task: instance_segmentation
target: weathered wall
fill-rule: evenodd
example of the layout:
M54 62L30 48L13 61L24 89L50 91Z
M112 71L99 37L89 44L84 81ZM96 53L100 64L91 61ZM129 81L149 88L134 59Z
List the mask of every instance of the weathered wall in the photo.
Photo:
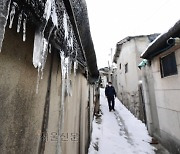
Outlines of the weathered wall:
M49 81L48 80L50 73L51 60L50 55L47 61L46 67L44 71L44 79L40 81L39 89L39 93L36 95L37 71L32 64L32 56L34 35L34 29L29 27L28 28L28 37L26 42L22 41L22 34L17 34L14 28L12 30L8 28L6 29L5 38L3 43L2 52L0 55L0 106L1 113L0 124L0 153L37 153L38 151L40 140L40 136L42 128L42 123L44 111L44 105L45 105L48 86Z
M27 38L26 42L22 42L22 34L16 33L16 27L12 29L6 28L5 38L3 44L2 51L0 54L0 107L1 113L0 124L0 153L16 153L21 154L43 153L57 153L59 147L58 144L58 137L61 142L61 149L63 154L67 154L71 153L76 154L83 154L87 152L91 128L91 124L94 107L94 90L93 86L88 84L87 80L80 70L77 75L71 74L72 96L66 96L64 104L64 117L63 112L61 94L62 85L61 80L61 70L59 54L55 51L48 55L47 61L45 67L43 77L40 81L38 94L36 94L36 88L38 72L34 67L32 63L32 59L34 40L34 27L27 27Z
M165 145L173 154L177 154L180 153L180 106L179 102L180 98L179 92L180 94L180 85L179 87L180 78L179 74L166 77L162 78L161 79L160 67L159 58L164 55L168 53L167 52L155 57L152 61L152 69L154 80L154 84L155 94L156 104L158 115L160 134L160 138L161 140ZM180 49L177 49L175 53L178 72L179 73L180 71Z
M126 107L137 117L142 120L143 120L143 116L142 107L139 96L139 89L138 84L139 86L139 80L141 80L141 73L137 66L141 62L140 55L148 45L150 40L146 37L139 37L131 39L123 44L121 50L120 55L117 61L117 68L114 79L118 80L116 82L114 81L118 85L115 85L117 91L117 95ZM128 64L128 71L129 72L125 73L125 65ZM121 70L120 67L120 63L121 65Z
M62 152L65 154L73 153L76 154L82 154L87 153L87 151L89 143L89 138L91 126L90 124L92 120L94 104L94 91L93 87L89 85L86 79L82 74L78 74L74 77L73 73L71 77L72 87L72 96L66 96L65 100L64 109L64 124L61 133L61 142Z
M157 112L157 108L156 104L154 88L154 80L151 68L148 64L146 67L143 67L141 68L142 72L142 82L143 94L145 106L146 116L148 132L151 134L149 135L155 136L155 137L160 135L159 128L159 120Z

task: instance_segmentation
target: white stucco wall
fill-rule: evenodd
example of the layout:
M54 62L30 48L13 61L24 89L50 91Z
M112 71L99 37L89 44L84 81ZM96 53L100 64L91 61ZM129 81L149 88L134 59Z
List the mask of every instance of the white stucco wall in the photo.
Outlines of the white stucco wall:
M145 107L147 124L148 132L151 134L149 135L155 136L160 135L159 132L159 121L157 111L155 96L154 85L154 80L152 71L150 65L146 65L146 67L141 68L142 74L142 80L143 92Z
M150 41L149 40L147 36L144 36L140 37L135 37L130 39L132 40L127 41L123 44L122 45L119 57L117 60L117 68L116 73L113 74L116 75L117 75L117 84L118 88L116 88L117 92L117 95L121 100L131 111L133 113L138 117L139 117L139 110L140 106L139 93L138 88L139 80L141 80L141 72L138 67L138 65L142 60L140 57L140 55L147 47ZM125 73L125 65L128 64L128 71L129 72ZM120 63L121 65L121 70L120 67Z
M157 108L159 120L160 130L161 132L169 135L173 138L178 139L180 142L180 102L179 104L180 96L180 74L179 76L180 70L180 49L179 49L175 51L176 62L177 64L178 74L162 78L161 78L159 58L164 55L168 53L168 52L162 54L153 59L152 64L152 68L154 80L155 94Z

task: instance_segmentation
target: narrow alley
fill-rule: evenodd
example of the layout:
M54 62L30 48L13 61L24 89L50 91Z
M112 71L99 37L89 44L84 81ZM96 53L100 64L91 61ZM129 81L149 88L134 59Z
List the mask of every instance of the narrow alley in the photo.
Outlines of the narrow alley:
M98 0L0 0L0 7L0 132L0 154L127 154L180 154L180 60L180 28L179 9L180 1L154 0L150 1L116 0L110 1Z
M169 154L164 150L166 149L160 149L160 150L154 147L150 144L152 139L148 134L146 127L141 121L134 117L134 116L116 97L115 102L115 111L113 111L109 112L109 111L106 98L104 93L104 89L101 89L100 94L100 100L101 108L100 106L101 111L99 115L97 115L93 121L93 129L90 147L89 148L89 154L156 154L154 153L163 154Z

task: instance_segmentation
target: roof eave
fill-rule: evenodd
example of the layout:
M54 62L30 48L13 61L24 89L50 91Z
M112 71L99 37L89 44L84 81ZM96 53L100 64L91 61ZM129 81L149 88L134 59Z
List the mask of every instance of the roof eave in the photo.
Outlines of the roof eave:
M165 51L166 51L165 48L162 47L167 43L167 41L169 38L178 36L180 32L180 20L177 22L176 22L174 26L168 30L169 31L165 33L160 35L161 36L157 37L153 43L142 53L141 58L147 59L149 60L153 58L155 56ZM167 46L169 48L173 46Z

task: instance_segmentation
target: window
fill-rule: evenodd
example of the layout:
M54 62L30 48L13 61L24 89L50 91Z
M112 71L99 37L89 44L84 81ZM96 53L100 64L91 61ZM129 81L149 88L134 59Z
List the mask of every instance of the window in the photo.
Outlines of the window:
M161 58L160 59L161 76L162 78L168 76L174 75L178 73L177 70L176 60L175 57L175 53L173 53L175 52L171 53Z
M125 73L129 72L128 71L128 64L129 63L125 64Z
M119 65L119 69L121 70L121 62Z

